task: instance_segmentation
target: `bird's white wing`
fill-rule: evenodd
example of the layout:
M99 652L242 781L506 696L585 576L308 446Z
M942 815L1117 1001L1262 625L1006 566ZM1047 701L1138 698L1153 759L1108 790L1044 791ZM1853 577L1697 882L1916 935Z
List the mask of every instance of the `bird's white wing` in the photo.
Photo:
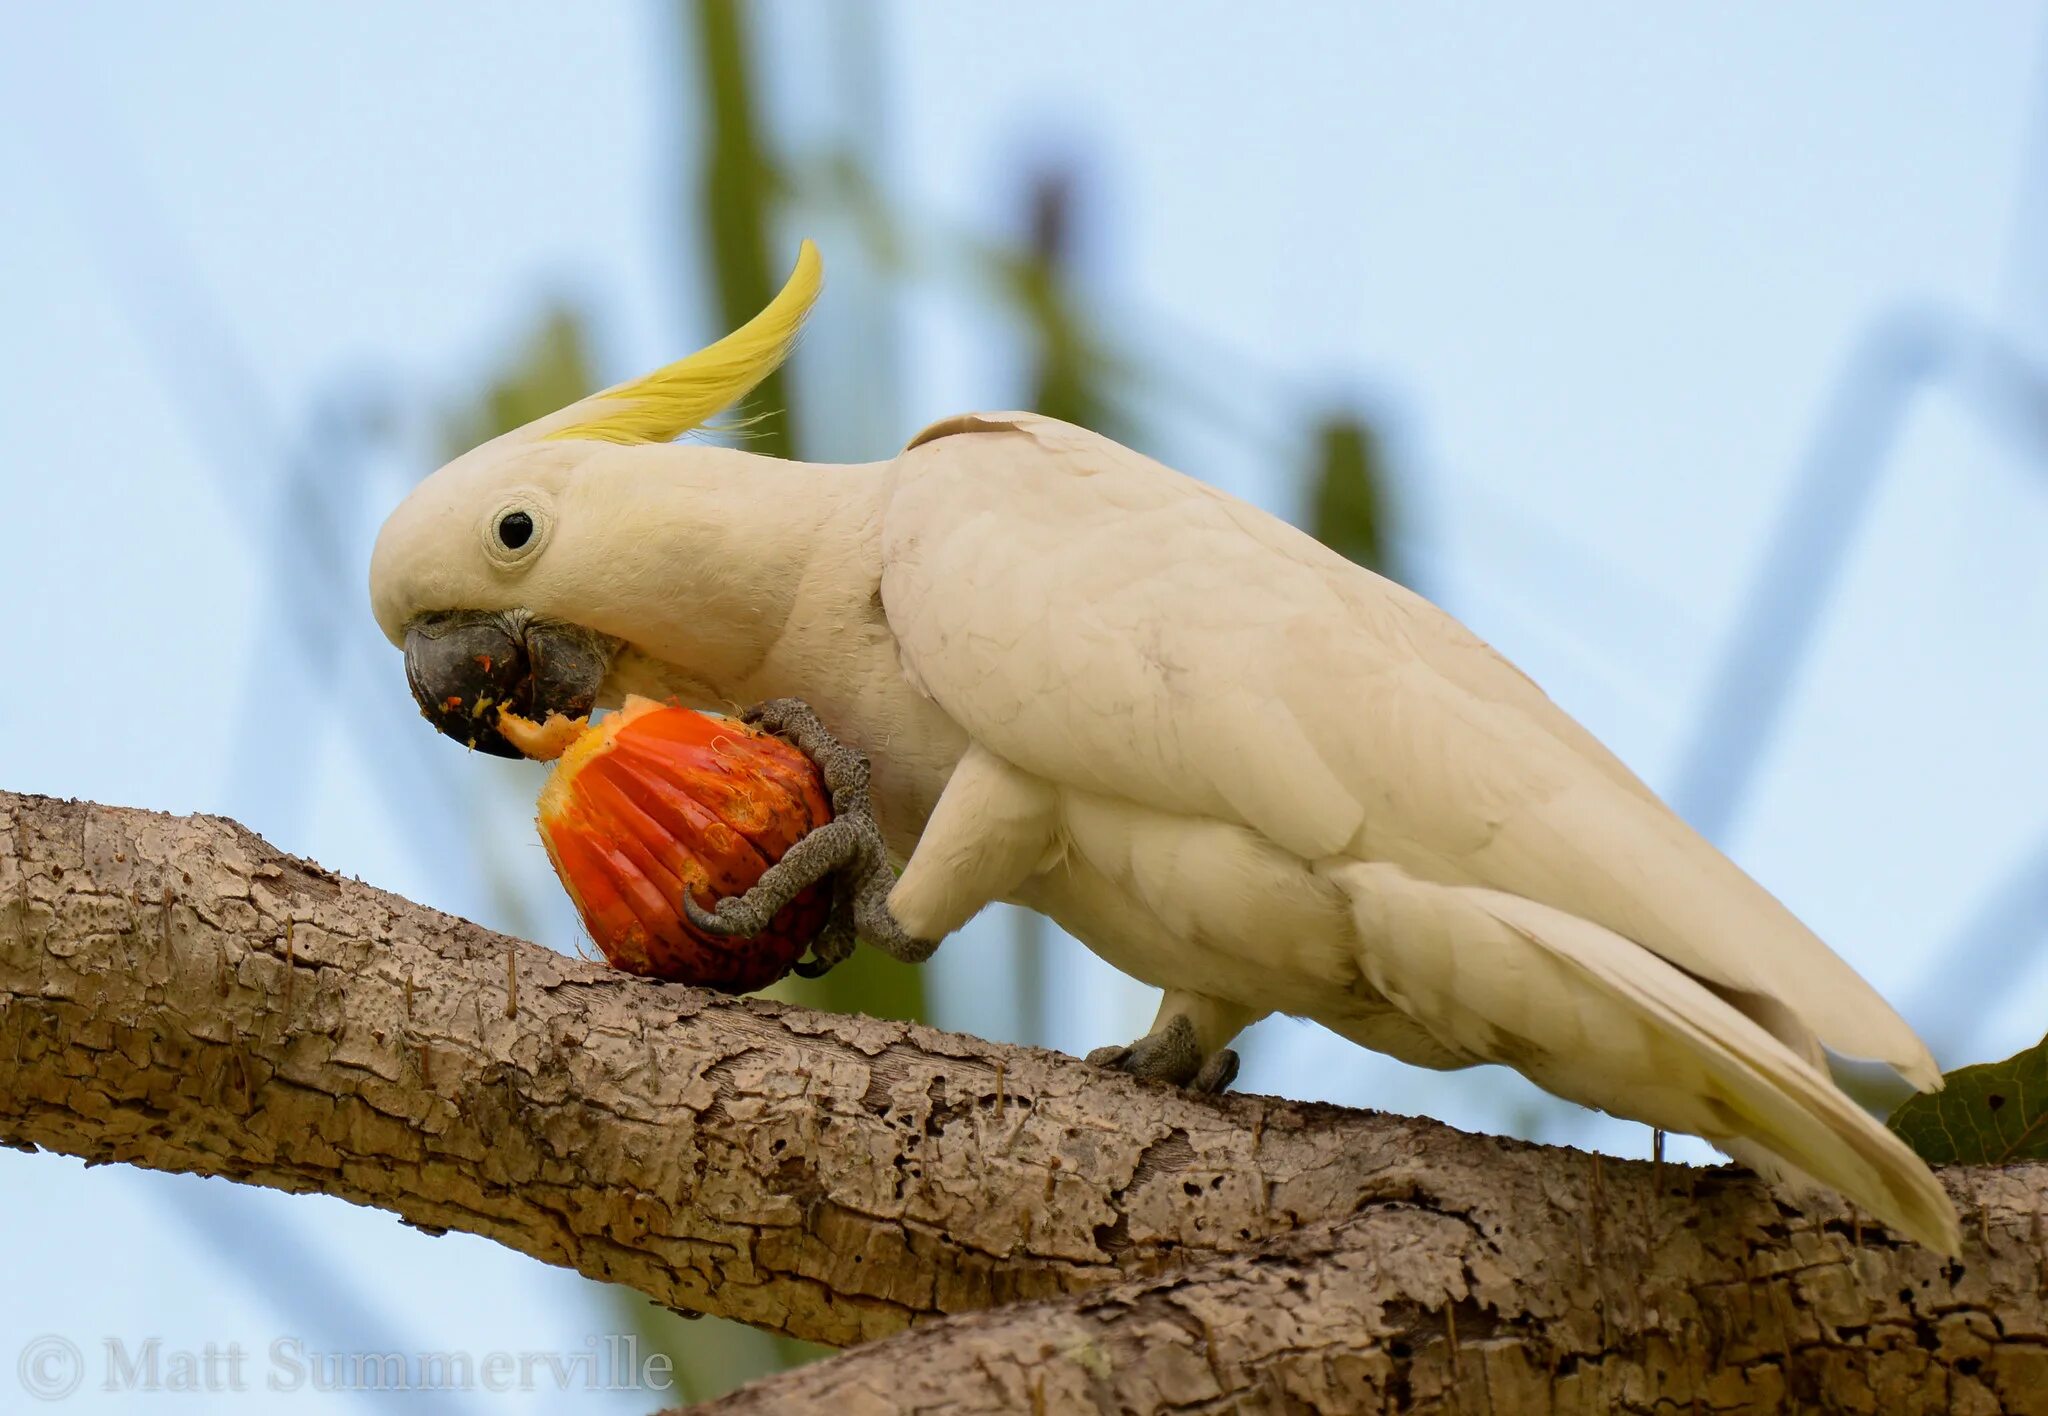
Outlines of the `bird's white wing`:
M900 456L884 520L883 604L909 677L991 752L1055 782L1249 826L1310 861L1342 855L1395 863L1419 878L1507 891L1593 921L1671 961L1757 1017L1782 1007L1836 1051L1888 1062L1919 1087L1939 1084L1927 1049L1875 991L1773 898L1667 809L1640 781L1504 659L1429 602L1340 557L1281 521L1088 431L1026 413L956 417L924 431Z

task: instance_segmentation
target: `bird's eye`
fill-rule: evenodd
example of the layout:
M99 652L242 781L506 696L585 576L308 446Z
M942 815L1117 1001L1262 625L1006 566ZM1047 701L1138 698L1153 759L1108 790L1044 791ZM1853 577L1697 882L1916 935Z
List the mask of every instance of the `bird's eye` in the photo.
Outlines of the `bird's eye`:
M476 526L481 551L488 562L507 574L521 573L535 560L548 542L553 526L552 507L544 494L528 489L515 489L484 514Z

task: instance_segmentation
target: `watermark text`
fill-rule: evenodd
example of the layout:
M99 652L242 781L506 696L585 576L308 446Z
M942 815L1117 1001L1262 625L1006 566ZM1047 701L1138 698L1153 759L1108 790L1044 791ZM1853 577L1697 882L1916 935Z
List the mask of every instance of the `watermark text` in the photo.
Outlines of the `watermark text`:
M263 1345L231 1340L177 1347L158 1336L105 1336L86 1343L61 1334L42 1334L23 1343L16 1354L15 1375L21 1391L38 1400L59 1401L88 1386L109 1393L176 1393L424 1391L507 1393L544 1390L666 1392L674 1387L673 1361L666 1353L645 1351L637 1335L590 1335L579 1347L561 1350L463 1350L355 1351L322 1349L293 1336L280 1336Z

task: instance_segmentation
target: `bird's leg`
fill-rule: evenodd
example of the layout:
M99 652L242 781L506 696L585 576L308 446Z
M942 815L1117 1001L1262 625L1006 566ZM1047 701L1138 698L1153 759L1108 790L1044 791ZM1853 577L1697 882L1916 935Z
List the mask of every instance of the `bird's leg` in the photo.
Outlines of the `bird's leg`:
M714 911L704 911L686 896L684 908L693 925L722 936L759 934L790 900L828 874L836 875L833 918L813 948L813 969L821 974L849 954L853 934L901 961L922 962L938 945L912 936L891 915L886 901L895 877L868 798L869 764L863 753L837 742L803 701L784 697L747 708L742 718L792 743L818 766L830 793L835 819L808 832L743 895L719 901Z
M1199 1093L1218 1093L1227 1089L1235 1078L1240 1063L1235 1051L1224 1045L1259 1016L1256 1011L1201 995L1174 990L1166 992L1151 1032L1128 1046L1099 1048L1088 1054L1087 1061L1144 1078L1164 1080Z
M832 798L835 816L867 813L870 766L865 754L836 741L805 701L787 697L764 701L742 711L742 720L777 735L798 748L819 768Z
M836 819L806 833L743 894L720 899L713 910L705 911L686 891L683 904L691 924L708 933L725 936L749 936L761 933L793 899L829 874L853 863L862 849L856 825Z
M1059 797L1051 783L1024 772L975 743L958 759L921 833L919 843L887 899L891 913L917 935L940 939L962 926L991 901L1010 897L1059 852Z

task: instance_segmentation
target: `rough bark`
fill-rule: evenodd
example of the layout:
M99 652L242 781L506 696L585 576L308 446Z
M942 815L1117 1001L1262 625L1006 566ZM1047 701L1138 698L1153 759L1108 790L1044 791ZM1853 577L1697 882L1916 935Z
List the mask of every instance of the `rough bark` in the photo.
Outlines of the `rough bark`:
M1759 1225L1726 1222L1755 1199L1723 1188L1697 1225L1676 1210L1690 1176L1666 1172L1660 1198L1643 1166L1603 1166L1607 1207L1559 1205L1508 1176L1505 1193L1529 1202L1501 1224L1426 1203L1376 1203L1350 1221L1277 1239L1253 1252L1084 1294L949 1319L756 1384L695 1410L708 1416L854 1416L911 1411L923 1416L985 1416L989 1413L1358 1412L1583 1416L1816 1411L1872 1415L2048 1413L2048 1337L2042 1326L2047 1281L2036 1214L2041 1167L1951 1175L1958 1201L1976 1206L1982 1227L1955 1266L1876 1234L1831 1215L1817 1226L1784 1213Z
M2038 1165L1947 1174L1971 1236L1954 1266L1823 1201L1795 1211L1737 1173L1620 1163L1456 1132L1428 1122L1250 1097L1194 1099L1038 1051L635 980L479 929L285 857L233 824L0 793L0 1141L374 1203L425 1229L467 1229L668 1302L839 1345L918 1330L736 1395L729 1410L1112 1410L1883 1411L2048 1411L2048 1304Z

